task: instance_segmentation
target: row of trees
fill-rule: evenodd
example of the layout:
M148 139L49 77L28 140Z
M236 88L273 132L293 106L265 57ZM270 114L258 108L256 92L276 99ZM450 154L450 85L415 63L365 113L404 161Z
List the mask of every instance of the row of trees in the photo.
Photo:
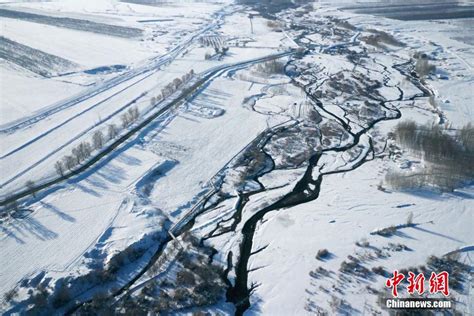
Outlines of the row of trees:
M94 150L100 150L105 144L107 142L117 137L119 133L119 129L114 123L107 126L107 133L105 134L100 130L95 132L92 137L91 142L84 141L72 149L71 153L55 163L54 167L58 175L64 176L67 170L71 171L76 167L89 158ZM193 68L187 73L180 78L176 78L162 90L162 94L151 98L151 104L153 105L165 97L173 93L186 82L190 80L195 74ZM120 116L121 124L121 128L125 129L138 120L140 114L137 107L132 107ZM27 181L25 185L29 190L34 190L36 184L32 181Z
M157 96L158 100L164 99L165 98L171 95L175 92L184 84L190 80L195 74L193 69L192 69L187 73L185 74L181 77L176 78L170 83L164 87L161 91L161 95Z
M119 133L119 128L114 124L110 124L107 129L107 133L105 134L100 130L95 132L92 137L91 142L84 141L72 149L71 153L65 156L54 164L55 169L57 174L63 177L68 170L71 171L76 167L89 158L94 150L100 150L106 142L116 138ZM187 73L180 78L176 78L162 90L162 94L151 98L151 103L152 105L156 104L160 100L174 92L185 83L191 79L195 74L193 68ZM138 120L140 114L137 107L132 107L120 116L122 129L125 129ZM34 191L36 184L30 180L25 183L26 188L29 190ZM17 210L17 204L12 204L13 206L7 209ZM33 193L33 197L35 197L35 193Z
M437 124L432 124L420 125L413 121L406 121L398 124L395 129L395 136L397 141L409 149L418 153L422 153L425 160L433 163L444 164L447 162L456 162L461 163L467 158L471 158L474 152L474 126L470 123L457 130L451 131Z
M125 128L129 126L138 119L139 115L139 111L137 107L132 107L126 112L122 114L120 118L121 118L122 128Z
M161 90L161 94L156 95L151 98L150 103L152 106L157 104L159 102L166 97L167 97L173 93L180 87L194 77L195 73L193 69L190 70L190 71L179 78L176 78L170 83Z
M91 142L83 141L70 151L72 152L55 163L54 167L58 175L63 176L67 170L71 171L90 157L93 151L102 149L105 143L116 138L119 134L119 130L115 124L110 124L107 129L107 134L105 134L100 130L96 131L92 136ZM121 115L121 125L124 130L126 128L139 119L139 111L137 107L133 107Z
M471 123L455 131L444 128L437 124L425 125L420 125L412 121L400 122L396 127L394 132L397 142L407 148L415 154L423 158L428 164L427 168L420 172L411 172L407 173L391 172L386 175L386 182L396 189L411 188L416 188L428 186L434 186L447 191L451 191L463 184L466 181L474 178L474 139L474 128Z

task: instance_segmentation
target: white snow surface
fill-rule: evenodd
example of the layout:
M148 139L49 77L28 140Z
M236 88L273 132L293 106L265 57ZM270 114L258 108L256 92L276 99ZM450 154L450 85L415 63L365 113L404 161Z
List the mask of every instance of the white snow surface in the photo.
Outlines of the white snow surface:
M255 137L268 128L303 118L310 109L302 91L293 85L280 94L268 89L252 110L243 100L260 93L270 84L288 84L288 78L280 76L263 77L250 68L236 73L227 71L214 78L193 98L168 111L86 172L27 198L19 207L29 215L0 224L0 295L16 287L20 281L44 271L54 278L83 273L86 262L85 254L100 249L108 256L141 239L147 232L165 231L164 218L176 222L184 218L197 202L214 188L214 181L225 174L224 189L234 196L240 170L232 170L232 163ZM79 93L99 88L106 80L128 75L136 69L144 71L75 105L47 116L31 125L0 134L1 197L23 189L27 179L39 182L56 177L53 165L81 141L89 140L95 131L105 131L109 123L120 124L121 107L132 105L139 107L142 120L158 109L150 101L172 80L194 69L197 79L217 67L262 57L294 46L288 35L271 29L262 17L253 18L254 34L249 31L248 12L236 11L227 16L210 17L229 3L186 2L153 7L110 0L90 1L69 0L65 1L4 3L8 7L33 13L92 20L98 22L139 28L144 31L142 38L126 39L11 19L1 20L2 36L39 50L67 59L79 65L78 72L60 77L45 78L2 60L0 66L1 129L50 108ZM383 248L390 242L403 244L413 250L394 253L389 258L367 261L367 267L383 266L389 271L423 264L430 255L440 256L456 249L474 245L474 190L471 185L447 195L424 191L408 192L381 192L377 187L387 170L398 166L388 159L376 159L351 172L324 177L319 198L312 202L269 213L257 227L252 251L268 247L249 258L249 282L259 284L251 297L251 307L245 315L311 315L307 308L308 301L328 310L331 297L322 290L341 287L336 278L340 264L350 255L362 255L369 250L354 245L366 239L372 247ZM356 26L376 26L400 36L410 47L378 58L387 63L396 58L407 58L415 49L436 56L437 71L449 79L427 78L427 84L435 93L438 108L455 128L474 121L472 45L456 39L452 24L437 21L403 22L348 13L326 8L310 14L329 14L347 19ZM220 236L207 241L219 251L213 260L225 266L227 252L239 253L242 226L256 212L289 191L304 172L304 167L290 170L278 170L259 178L260 182L272 190L252 196L234 234ZM205 60L204 55L214 51L189 38L209 26L205 35L227 38L251 39L245 47L232 47L227 57ZM199 235L209 232L219 220L232 216L237 200L233 198L197 217L193 232ZM351 303L355 314L369 313L365 306L376 305L376 295L370 295L363 280L356 280L344 288L344 298ZM398 104L404 117L425 123L437 120L424 100L410 104ZM353 67L344 58L316 53L304 61L324 65L329 75ZM388 238L369 234L376 229L404 223L411 212L418 227L401 229L399 234ZM86 75L80 71L111 65L123 65L127 68L116 73ZM308 274L320 266L334 273L331 277L314 279ZM177 47L183 49L167 62L148 68L158 58L172 54ZM325 157L332 167L345 164L347 156ZM388 121L380 125L372 134L389 132L396 123ZM331 252L332 259L320 261L315 258L317 251L325 248ZM369 285L378 290L383 289L385 278L377 277ZM396 99L397 89L383 89L384 98ZM326 107L336 113L338 99ZM232 268L227 277L234 283L235 272ZM407 82L405 93L416 93ZM247 188L259 186L254 182L247 182ZM363 137L360 142L366 145L369 137ZM397 85L399 77L395 76L392 83ZM310 35L311 40L324 40Z

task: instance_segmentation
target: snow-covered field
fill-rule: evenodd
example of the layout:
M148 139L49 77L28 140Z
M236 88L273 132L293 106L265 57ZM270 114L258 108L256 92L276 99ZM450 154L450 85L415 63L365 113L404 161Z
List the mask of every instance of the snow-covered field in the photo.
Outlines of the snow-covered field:
M157 312L178 310L184 314L205 310L214 314L278 315L335 314L388 314L378 300L390 294L384 283L392 271L425 266L432 255L439 257L459 250L458 260L467 266L461 288L451 291L456 310L467 315L474 310L472 295L474 192L471 182L449 193L425 189L396 191L383 182L389 170L418 170L427 164L424 159L401 147L390 134L400 120L414 120L420 124L434 124L454 130L474 122L472 19L421 21L398 21L338 9L332 4L318 2L281 11L270 21L253 9L227 1L178 1L148 5L110 0L91 1L65 0L46 2L4 2L0 4L1 25L0 52L0 198L0 275L1 313L96 313L105 307L140 315L134 308ZM422 52L437 69L423 79L414 74L414 54ZM210 273L202 268L190 269L197 286L182 275L192 261L218 272ZM347 262L355 264L366 276L343 270ZM93 146L85 158L79 158L79 147L87 143ZM374 233L401 224L390 237ZM373 34L389 37L388 41L373 45ZM208 295L205 302L195 293L211 293L213 285L219 295ZM324 259L315 257L322 248L330 252ZM74 166L65 167L68 154ZM129 120L135 108L139 115Z
M5 79L19 80L13 76L18 75L31 80L20 84L10 85L2 85L2 115L0 126L22 118L21 113L9 111L8 109L18 107L25 108L30 112L36 112L57 102L91 85L98 84L111 75L98 72L91 77L81 71L117 65L133 68L147 62L148 59L164 54L176 46L176 42L190 34L201 29L212 20L212 15L223 5L193 3L153 7L114 1L100 1L66 1L44 2L26 2L3 5L0 9L14 10L37 14L43 16L66 17L131 28L140 30L144 33L140 37L127 38L61 27L51 24L35 23L24 19L3 18L1 24L3 37L13 40L21 44L76 63L77 67L54 74L50 80L46 80L40 75L16 69L15 65L2 63L1 70L5 75ZM40 86L44 87L36 93L31 93L31 86L35 87ZM55 94L48 92L54 89L59 91ZM60 89L56 88L59 84L64 86Z
M325 177L318 200L265 215L265 223L260 225L254 240L254 250L266 247L262 253L251 257L248 269L255 269L250 275L249 281L260 285L255 291L250 312L268 315L298 315L315 313L314 305L331 312L332 296L347 300L354 314L367 314L377 310L377 296L373 294L372 289L384 292L385 277L377 276L373 279L356 278L350 282L344 279L339 271L341 263L351 256L359 258L368 269L382 266L389 272L424 265L429 255L442 256L454 250L474 245L472 233L474 194L472 186L459 190L452 194L436 194L424 191L407 193L399 192L382 192L376 188L390 163L376 159L349 173ZM413 222L421 224L416 227L403 229L397 234L390 238L369 234L379 229L406 223L409 214L413 214ZM469 293L458 298L462 303L459 307L460 312L467 315L472 309L472 298ZM320 249L327 249L331 254L331 259L322 261L315 258ZM321 267L329 271L329 276L315 278L309 274ZM461 261L472 266L474 259L471 251L461 255ZM409 251L393 251L390 244L407 246ZM379 250L383 251L388 257L376 257ZM367 247L356 246L356 242L369 243Z

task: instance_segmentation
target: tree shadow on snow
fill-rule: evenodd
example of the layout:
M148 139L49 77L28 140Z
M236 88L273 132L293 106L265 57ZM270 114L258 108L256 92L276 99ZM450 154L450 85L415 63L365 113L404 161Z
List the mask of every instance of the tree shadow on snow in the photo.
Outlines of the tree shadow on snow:
M58 234L53 231L49 229L36 219L33 217L29 217L24 219L12 221L10 224L10 227L21 235L26 236L26 233L30 233L38 239L45 241L50 240L57 238Z
M46 209L53 212L56 215L60 218L66 221L71 222L75 222L76 220L75 218L63 212L58 208L48 203L40 201L41 206Z
M107 165L99 171L96 173L100 176L107 181L113 183L117 184L122 182L122 181L126 179L125 174L126 174L125 170L119 167L110 164L108 165Z
M96 197L101 197L101 194L97 193L96 191L85 186L79 183L76 183L75 186L79 189L85 193L89 194Z
M12 230L10 230L8 226L6 227L2 225L0 225L0 232L8 238L11 238L15 240L18 244L25 244L25 241L17 236Z
M137 158L127 154L123 153L122 155L118 156L117 160L127 165L132 166L140 166L142 162L141 160Z
M430 234L441 237L457 242L464 244L464 241L460 240L450 236L440 233L416 226L412 228Z
M452 197L457 197L465 199L474 199L474 193L470 192L466 192L463 190L467 189L472 188L473 184L471 184L452 192L445 192L443 193L439 191L427 189L421 189L402 191L405 193L416 196L422 198L441 201L442 200L448 199Z

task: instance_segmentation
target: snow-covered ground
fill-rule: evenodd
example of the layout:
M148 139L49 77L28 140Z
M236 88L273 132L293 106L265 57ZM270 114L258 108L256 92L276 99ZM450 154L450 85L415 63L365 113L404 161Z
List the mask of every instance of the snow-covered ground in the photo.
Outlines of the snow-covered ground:
M252 251L264 250L250 257L248 265L249 273L249 284L257 284L252 296L249 314L282 315L294 315L311 314L323 311L335 312L336 298L346 301L341 313L358 314L379 313L380 309L374 290L381 291L382 295L389 296L385 287L386 277L378 276L373 279L356 278L346 279L340 271L341 262L348 261L348 256L359 258L368 269L381 266L389 272L425 265L429 256L442 256L457 249L471 249L474 244L472 229L474 222L474 193L472 185L448 194L427 191L403 192L390 191L386 192L377 189L388 169L398 167L389 159L378 159L367 163L353 171L324 177L319 198L315 201L269 213L257 226ZM473 75L472 62L474 55L472 43L464 42L470 32L466 21L421 21L403 22L366 16L352 16L346 12L332 12L333 15L345 19L357 27L376 27L397 35L408 44L408 53L421 50L434 57L437 71L443 78L432 77L426 82L433 89L438 107L445 115L448 124L457 127L474 122L474 95L472 91ZM457 309L464 314L471 314L474 308L472 297L472 281L467 281L466 292L453 294L459 302ZM418 226L403 229L392 237L384 237L370 234L378 229L404 224L411 215ZM401 112L403 118L415 120L420 123L435 121L436 116L409 107ZM473 251L461 252L460 261L472 267L474 263ZM316 255L320 249L327 249L331 254L328 260L317 260ZM386 122L374 130L386 133L393 128L393 122ZM389 244L400 244L408 247L408 251L394 251ZM374 253L388 250L387 256L379 257Z
M121 147L111 156L104 159L85 173L43 192L21 207L32 213L27 218L15 220L2 226L2 294L13 287L22 279L34 276L42 270L55 278L76 273L88 262L87 254L99 250L108 254L122 250L152 230L164 231L165 227L153 225L162 215L175 220L192 207L194 201L211 188L211 178L259 133L267 127L267 117L263 115L249 115L250 110L240 106L245 96L241 90L252 92L250 82L238 82L225 73L211 81L199 95L176 109L171 110ZM235 52L222 59L204 60L204 54L211 49L192 44L190 52L177 58L163 70L157 69L139 76L65 110L56 113L26 128L3 136L2 180L4 193L13 188L4 183L36 161L41 161L29 177L45 178L54 176L53 162L83 138L84 134L90 135L110 113L138 98L134 103L146 117L150 107L151 97L159 94L164 86L190 69L201 75L216 68L269 55L278 47L281 34L274 32L261 33L249 48L235 48ZM144 205L154 212L138 211ZM109 120L119 126L120 120ZM225 35L226 27L219 31ZM20 188L24 181L19 180Z
M68 1L11 3L2 5L0 9L16 10L45 16L66 17L125 27L129 27L144 31L140 37L126 38L57 26L53 24L37 23L22 19L2 18L2 36L21 44L68 60L78 65L73 69L67 69L48 80L37 74L10 69L15 65L2 65L2 74L5 73L5 81L11 77L16 85L2 84L2 112L1 125L20 119L22 114L8 109L18 107L25 108L31 113L51 105L83 89L82 85L100 84L102 80L107 79L110 74L97 72L93 77L82 72L93 69L117 65L133 68L142 64L151 58L162 55L174 48L179 41L188 35L201 29L212 21L212 14L222 8L223 4L209 4L191 3L154 7L108 0L99 1ZM31 87L44 87L37 93L31 93ZM47 91L58 90L56 94ZM25 78L25 82L20 82L21 78ZM64 85L60 90L57 85ZM15 75L21 77L16 80Z
M299 315L315 313L315 309L309 308L313 304L328 311L332 310L330 303L333 296L346 300L358 315L377 310L377 296L372 294L367 286L383 292L386 279L380 275L369 281L357 277L349 283L341 279L340 265L348 256L361 257L366 268L383 266L388 272L424 265L429 255L442 256L454 250L474 245L472 232L474 201L474 191L471 186L451 194L438 194L424 191L409 193L379 191L377 187L387 168L387 161L377 160L368 163L349 174L334 175L325 177L318 200L269 214L259 228L254 240L254 251L266 246L265 250L251 258L248 269L256 269L250 273L249 281L259 284L254 293L250 313L270 315ZM414 223L421 223L418 227L402 229L396 236L386 237L369 234L375 230L405 223L412 213ZM309 274L319 267L329 270L331 276L314 278ZM316 259L316 253L325 248L332 254L330 259L322 261ZM460 306L460 311L467 313L474 307L469 305L469 296L460 296L459 299L467 305ZM389 249L389 243L406 245L411 250L398 252ZM472 266L474 259L472 252L461 255L461 261ZM388 253L389 257L377 258L374 249L379 249ZM358 247L356 243L368 242L370 247Z
M432 255L440 257L458 249L472 249L474 239L471 232L474 221L473 185L448 194L421 190L413 192L384 191L379 189L387 170L398 168L411 159L407 152L401 161L380 157L346 173L324 176L317 200L291 207L281 208L267 214L257 224L247 266L248 276L247 287L251 289L250 307L245 314L284 315L297 315L321 313L363 314L384 312L380 307L377 292L384 297L390 296L385 286L386 277L378 276L368 278L349 277L340 271L341 263L356 257L366 268L383 267L387 273L397 270L423 266ZM358 27L379 27L407 43L407 48L392 50L389 54L373 52L374 60L389 67L399 58L407 60L414 51L423 51L434 58L438 73L448 76L442 78L432 75L426 82L436 96L438 109L433 109L427 99L393 105L400 107L402 118L414 120L421 124L437 122L438 110L442 111L448 125L459 127L474 121L472 113L473 98L472 89L473 72L469 62L473 58L471 45L454 41L448 24L434 21L401 23L397 21L350 14L329 9L323 13L315 12L315 17L326 14L345 19ZM305 169L274 171L260 178L267 191L252 195L240 215L236 217L237 197L221 204L219 210L201 215L195 227L196 234L207 236L207 241L221 251L213 260L227 266L229 253L234 253L233 268L238 263L243 237L240 233L251 218L286 194L294 186L284 187L302 178ZM336 55L316 55L304 57L303 62L319 66L322 78L329 77L343 69L353 69L346 59ZM463 291L452 294L458 302L457 310L467 314L473 310L470 278ZM391 238L370 234L378 229L405 224L410 216L418 226L402 229ZM393 72L390 76L390 85L398 85L403 89L405 99L420 92ZM346 116L340 106L345 101L343 96L334 98L333 103L323 101L324 107L339 116ZM379 123L370 133L374 139L391 131L397 121ZM327 158L325 164L337 169L339 164L345 165L354 159L349 156L344 159ZM279 111L284 104L271 108L263 98L255 104L255 109ZM472 268L474 257L470 251L461 252L459 260ZM380 89L386 99L397 99L397 91L390 89ZM321 248L330 251L330 259L318 260L315 256ZM232 268L228 275L233 285L237 276ZM237 226L229 232L222 229L234 221ZM377 74L372 73L369 78L377 78ZM407 250L395 250L400 245ZM220 229L214 230L216 220ZM314 36L316 42L322 38Z
M218 305L208 306L206 311L252 315L304 315L323 311L336 314L335 301L345 299L344 310L350 314L386 313L378 304L378 293L385 293L385 277L372 273L368 280L340 272L342 262L356 259L366 268L382 267L388 272L424 265L429 258L465 248L459 259L473 268L474 189L471 185L449 193L422 190L399 192L384 187L383 180L387 171L425 163L405 150L393 154L393 140L388 137L400 118L424 123L443 121L443 125L455 129L474 121L472 83L474 54L468 20L404 22L341 11L327 4L282 11L275 22L264 18L251 9L228 2L177 2L149 6L112 0L3 3L0 8L51 17L84 20L141 31L140 36L119 36L57 25L11 17L2 19L2 36L64 63L47 74L38 71L49 64L26 65L17 60L1 60L0 156L0 199L24 190L28 179L35 185L58 178L54 164L99 130L106 135L110 124L121 125L121 115L135 106L141 114L135 123L118 131L125 141L86 170L20 200L0 222L0 293L3 297L2 313L24 312L31 307L30 291L56 291L65 280L76 286L71 293L80 302L91 300L101 287L114 301L137 291L151 278L176 279L178 244L171 239L188 231L214 250L205 261L222 267L228 291ZM128 260L116 278L99 286L78 280L86 274L108 266L114 257L131 247L143 251L139 261ZM421 81L407 73L414 52L426 52L437 71ZM374 47L363 41L375 29L391 34L407 46ZM372 234L375 230L405 224L410 217L413 224L388 237ZM184 78L192 68L194 76L162 98L163 89L177 78ZM469 313L469 291L452 296L461 302L456 310ZM327 249L331 255L322 261L315 258L320 249ZM9 303L4 295L14 288L19 292ZM149 264L160 263L159 275L153 276ZM120 138L116 137L92 153L92 157ZM72 300L60 308L81 308ZM230 48L226 53L219 53L215 43ZM274 61L259 59L283 54ZM142 127L133 134L126 133L137 126ZM430 103L428 93L435 94Z

